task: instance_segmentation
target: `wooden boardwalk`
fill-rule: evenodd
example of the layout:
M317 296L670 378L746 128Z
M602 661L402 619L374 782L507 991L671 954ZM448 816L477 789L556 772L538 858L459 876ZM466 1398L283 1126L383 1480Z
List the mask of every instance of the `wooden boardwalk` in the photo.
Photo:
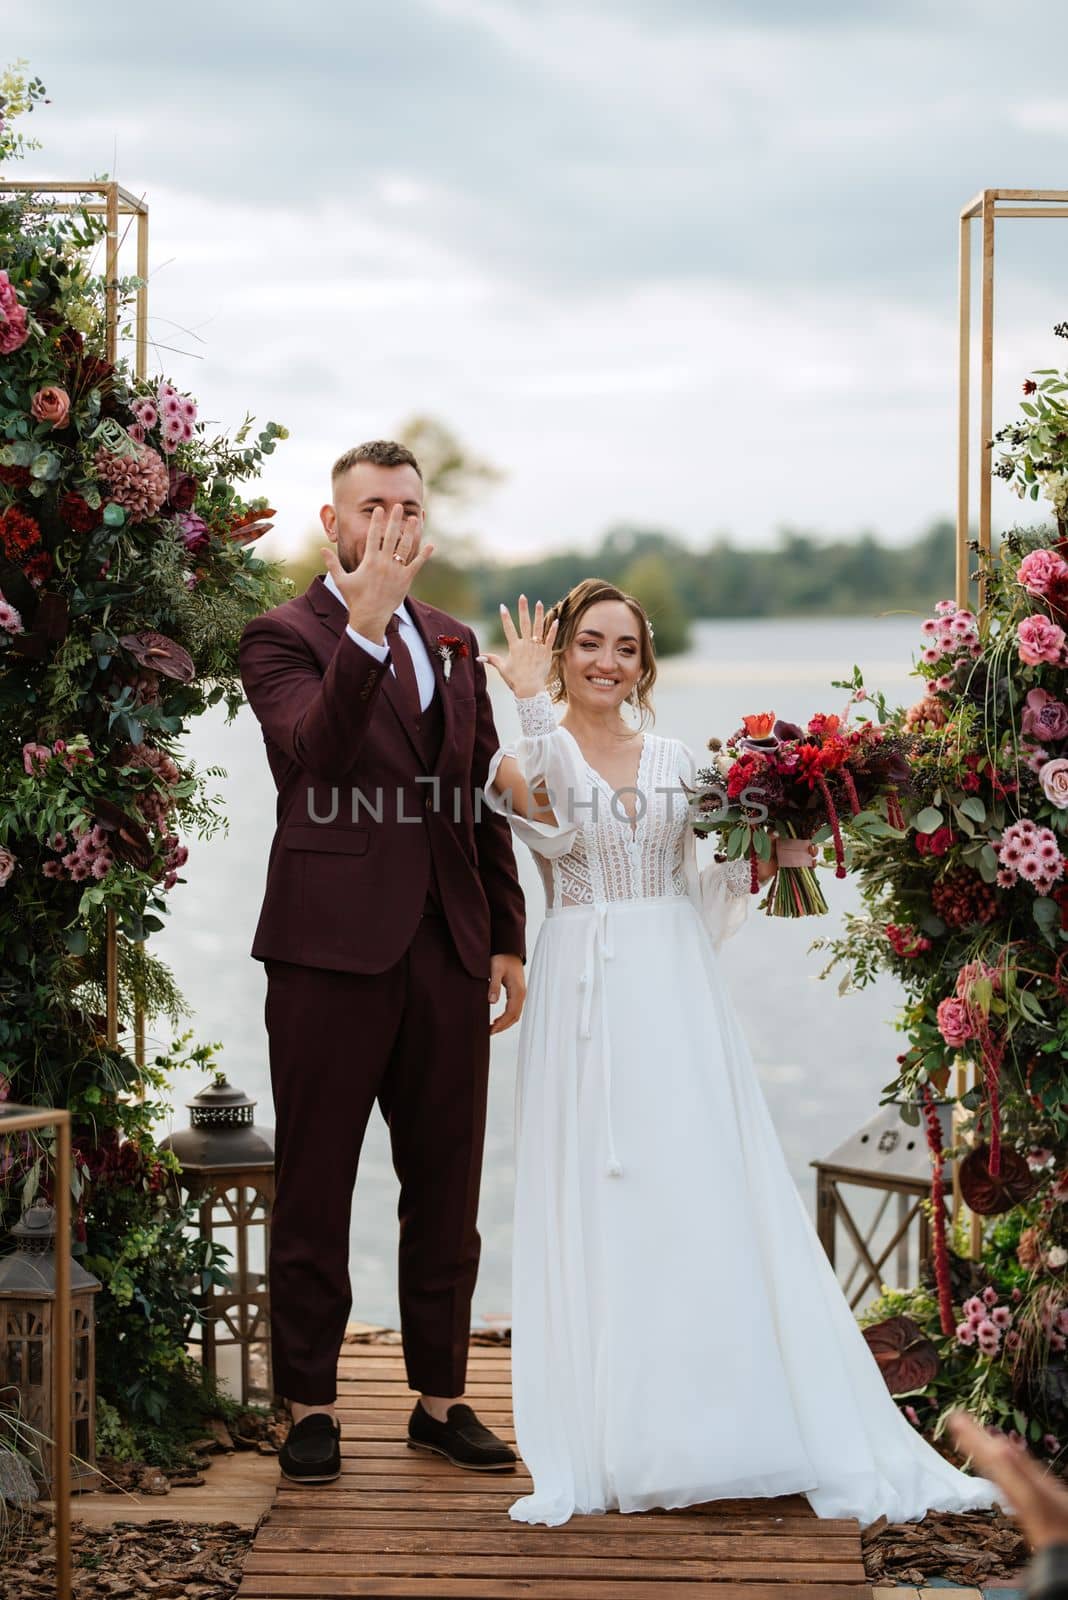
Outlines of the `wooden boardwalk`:
M342 1475L334 1484L303 1488L282 1482L248 1558L237 1600L283 1600L287 1597L446 1598L457 1600L651 1600L787 1600L871 1600L862 1562L858 1523L817 1519L803 1497L722 1502L678 1512L574 1519L562 1529L511 1524L506 1507L531 1484L527 1473L478 1475L406 1448L406 1420L413 1402L396 1344L348 1343L343 1347L339 1393L342 1428ZM484 1421L512 1441L509 1350L475 1344L471 1353L468 1395Z

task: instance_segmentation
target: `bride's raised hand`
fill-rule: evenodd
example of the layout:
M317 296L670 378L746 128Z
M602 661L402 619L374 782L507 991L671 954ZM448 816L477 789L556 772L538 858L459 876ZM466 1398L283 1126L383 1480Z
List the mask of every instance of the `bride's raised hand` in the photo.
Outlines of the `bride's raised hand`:
M553 645L558 631L558 618L545 629L545 614L542 602L537 602L531 619L526 595L520 595L518 603L519 628L518 633L507 606L500 605L501 622L508 648L507 657L484 651L479 659L494 666L513 693L520 699L534 697L546 687L552 662Z

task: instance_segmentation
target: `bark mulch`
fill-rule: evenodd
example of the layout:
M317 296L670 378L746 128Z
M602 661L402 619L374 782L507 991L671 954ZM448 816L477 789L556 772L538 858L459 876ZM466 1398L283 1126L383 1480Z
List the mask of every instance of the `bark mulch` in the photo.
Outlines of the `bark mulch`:
M991 1581L1015 1576L1030 1558L1030 1548L1015 1522L999 1510L958 1513L929 1511L920 1522L890 1523L883 1516L861 1532L866 1576L873 1582L919 1585L935 1576L963 1586L981 1587Z
M149 1595L155 1600L231 1600L239 1587L244 1561L256 1532L229 1522L206 1524L159 1519L145 1524L117 1523L101 1530L77 1524L72 1529L72 1590L82 1600L138 1600ZM13 1548L5 1551L0 1573L0 1600L42 1600L55 1594L54 1548L49 1514L34 1511L25 1519L23 1533Z

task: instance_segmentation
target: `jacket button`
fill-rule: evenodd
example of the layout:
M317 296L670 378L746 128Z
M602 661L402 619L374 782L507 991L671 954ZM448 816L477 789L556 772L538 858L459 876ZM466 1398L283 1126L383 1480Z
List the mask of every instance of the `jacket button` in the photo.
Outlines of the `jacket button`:
M429 811L432 809L432 797L428 794L425 799L425 809Z

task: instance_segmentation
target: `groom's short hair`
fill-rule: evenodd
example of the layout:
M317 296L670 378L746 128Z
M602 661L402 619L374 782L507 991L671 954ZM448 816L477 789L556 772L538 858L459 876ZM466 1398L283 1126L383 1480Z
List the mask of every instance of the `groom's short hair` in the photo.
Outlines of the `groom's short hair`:
M357 445L344 452L334 463L331 475L331 482L335 484L339 477L361 462L387 467L410 465L422 480L422 473L414 454L404 445L396 441L374 440Z

